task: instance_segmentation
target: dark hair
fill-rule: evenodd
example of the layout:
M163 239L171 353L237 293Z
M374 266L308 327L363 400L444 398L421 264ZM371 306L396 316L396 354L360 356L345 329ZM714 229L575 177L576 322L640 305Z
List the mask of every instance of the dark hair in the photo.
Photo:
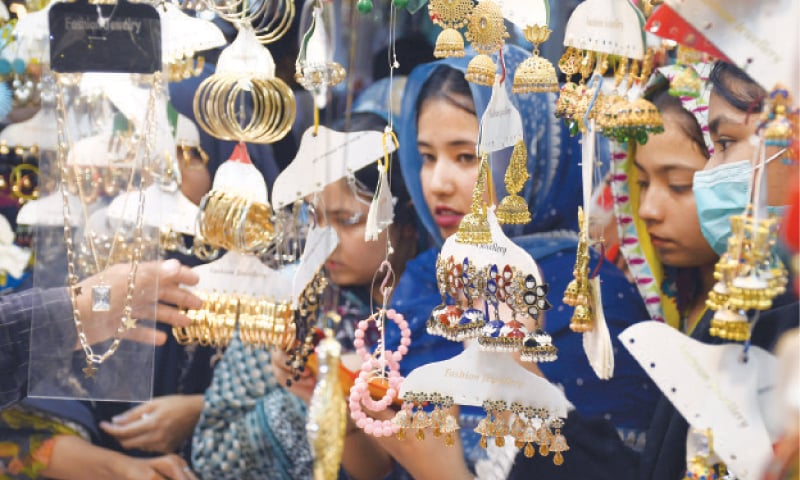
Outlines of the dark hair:
M471 91L463 72L446 66L441 66L435 70L422 87L417 101L416 108L418 117L424 103L429 100L434 99L441 99L473 115L477 115Z
M390 164L390 172L389 179L391 193L397 200L395 207L395 223L402 225L415 223L414 209L403 179L399 160L395 152ZM352 114L348 122L343 118L334 121L329 127L335 130L347 132L370 131L383 131L387 124L386 120L377 114L366 112L357 112ZM354 176L360 185L371 192L375 192L378 186L379 176L375 164L371 164L355 172Z
M669 115L681 129L684 134L693 142L706 159L710 158L708 147L705 142L701 128L695 116L683 107L682 103L678 97L674 96L669 93L669 84L666 80L657 83L652 90L648 90L647 97L657 108L663 116Z
M724 100L738 110L749 113L759 113L763 107L766 91L745 72L735 65L718 60L714 65L709 79L713 87L713 93L720 95Z

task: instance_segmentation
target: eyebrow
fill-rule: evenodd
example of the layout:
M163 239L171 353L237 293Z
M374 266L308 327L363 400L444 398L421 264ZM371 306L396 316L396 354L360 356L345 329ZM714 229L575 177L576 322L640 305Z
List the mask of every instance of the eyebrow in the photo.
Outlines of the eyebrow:
M449 147L457 147L466 146L474 148L475 142L468 140L455 140L445 144ZM418 147L426 147L430 148L433 146L427 142L421 141L417 142Z
M715 135L717 134L721 125L742 125L742 122L730 117L723 114L715 117L709 121L709 132Z
M674 170L690 170L697 171L698 169L692 166L681 164L675 163L677 164L670 164L659 166L656 170L659 172L663 172L665 173ZM634 165L640 170L644 172L646 170L636 161L634 161Z

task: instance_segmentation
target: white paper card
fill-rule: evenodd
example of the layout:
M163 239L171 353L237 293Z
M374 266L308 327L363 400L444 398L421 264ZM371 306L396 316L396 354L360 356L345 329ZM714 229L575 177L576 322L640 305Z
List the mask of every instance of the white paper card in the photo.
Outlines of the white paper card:
M677 13L700 32L723 53L740 66L767 90L773 89L778 82L788 87L796 101L800 92L800 31L797 27L797 22L800 17L800 3L796 0L769 0L758 2L757 7L750 0L728 0L721 2L714 0L668 0L667 4Z
M281 208L315 192L321 191L326 185L344 177L349 173L360 170L384 155L383 144L383 132L375 131L367 131L347 133L335 131L320 125L317 135L313 135L313 127L308 129L303 135L297 155L290 165L279 175L273 186L272 203L275 208ZM387 142L388 153L395 152L396 147L393 142Z
M607 380L613 377L614 369L614 354L609 331L605 318L602 305L601 290L601 284L599 276L590 279L594 295L595 328L583 334L583 347L592 368L598 377L603 380Z
M775 384L776 362L774 356L757 347L750 347L748 362L740 362L743 348L740 344L706 345L661 322L649 321L633 325L620 334L621 341L665 395L692 426L701 429L712 428L714 442L714 450L740 480L757 480L772 456L772 439L761 413L762 407L769 404Z
M268 195L266 183L262 174L252 163L245 163L235 160L227 160L220 165L215 175L212 190L224 191L233 193L238 196L244 197L252 201L264 203L268 201Z
M627 0L587 0L576 7L567 24L565 32L564 45L582 49L640 59L644 58L644 38L643 29L644 19L641 13Z
M232 252L228 252L218 260L192 268L200 278L199 283L191 287L191 290L201 292L234 293L278 300L288 299L291 292L289 287L289 283L281 273L266 266L255 257Z
M523 137L523 127L521 115L511 102L505 87L496 81L492 89L492 94L487 108L482 117L481 122L480 151L489 153L513 146Z
M143 224L158 228L168 227L173 231L192 236L196 233L196 225L199 209L179 190L172 192L165 192L156 185L151 185L144 190L145 199L144 203ZM130 192L117 195L108 207L108 217L129 222L135 222L138 212L139 192Z
M30 201L22 205L17 215L17 223L23 225L64 226L63 205L63 199L61 191L57 191L39 199ZM68 193L68 202L71 215L71 224L74 226L78 224L82 207L80 200L77 196Z
M450 359L421 366L409 373L402 385L399 395L402 399L406 392L435 392L453 397L455 404L481 407L484 400L503 400L510 404L514 402L547 408L552 416L565 417L573 407L561 390L543 378L536 375L521 366L507 353L482 351L477 342L472 342L463 352Z
M331 254L336 248L339 242L338 236L335 230L331 226L320 228L315 226L309 230L307 237L305 246L299 264L292 281L292 287L291 291L293 304L297 305L298 300L303 291L312 280L320 268Z
M445 258L453 256L455 261L459 263L465 258L469 258L471 262L479 268L491 265L496 265L501 269L506 265L512 265L527 274L533 274L538 284L544 283L540 270L534 259L523 249L517 245L506 236L498 222L496 216L492 210L488 210L487 214L493 243L486 245L475 245L457 242L453 234L444 243L440 255Z
M528 26L541 25L547 25L549 21L547 0L493 0L501 9L504 17L523 30Z
M232 43L220 53L215 74L232 74L241 77L247 77L252 76L271 79L275 78L275 62L269 50L259 42L252 28L240 26L237 36Z

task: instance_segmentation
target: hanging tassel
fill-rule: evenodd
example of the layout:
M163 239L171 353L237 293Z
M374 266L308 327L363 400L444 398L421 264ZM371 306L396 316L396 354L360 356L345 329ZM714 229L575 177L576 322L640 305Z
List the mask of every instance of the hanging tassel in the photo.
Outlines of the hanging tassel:
M368 212L365 231L365 241L376 241L383 230L387 228L393 223L394 213L394 202L388 180L390 161L389 151L386 144L387 137L391 138L394 142L396 147L399 145L395 133L388 129L384 134L383 140L384 152L384 157L383 162L378 162L379 177L378 186L376 190Z

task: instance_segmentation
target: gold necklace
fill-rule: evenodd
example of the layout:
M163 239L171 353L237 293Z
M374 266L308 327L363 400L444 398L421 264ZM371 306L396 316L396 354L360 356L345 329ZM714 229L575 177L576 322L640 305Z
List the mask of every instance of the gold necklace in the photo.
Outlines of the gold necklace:
M139 186L139 198L133 238L136 243L131 260L131 267L127 276L127 286L121 321L114 334L112 343L104 353L100 354L95 352L88 340L78 307L78 296L82 294L82 287L78 285L78 277L76 267L76 257L74 248L67 182L69 175L69 168L67 164L67 152L69 148L65 119L67 118L60 75L56 75L57 119L58 144L57 151L57 160L61 175L60 186L64 224L64 239L66 248L68 276L67 285L73 308L73 317L79 341L86 358L86 366L82 371L87 378L94 378L99 366L114 354L120 345L123 334L136 327L136 321L133 317L133 294L135 287L135 279L141 257L143 240L142 235L144 204L144 197L141 180ZM110 310L111 302L111 286L101 281L92 287L92 312L106 312ZM150 130L154 124L153 116L156 92L160 86L160 76L157 72L153 78L146 116L146 124ZM144 158L147 162L150 157L150 146L146 139L151 136L149 131L141 138L144 142ZM99 261L96 254L94 242L90 235L89 241L96 266L99 272ZM82 209L86 212L81 197Z

